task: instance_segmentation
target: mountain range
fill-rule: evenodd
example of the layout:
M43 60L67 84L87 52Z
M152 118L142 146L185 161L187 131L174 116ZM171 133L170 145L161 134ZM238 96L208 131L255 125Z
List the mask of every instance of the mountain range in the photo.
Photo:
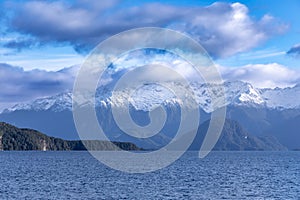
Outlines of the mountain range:
M249 83L239 81L227 82L223 84L225 91L226 99L225 106L241 106L281 110L290 109L300 109L300 104L299 98L300 96L300 84L293 87L283 88L273 88L275 89L268 88L262 89L254 87ZM41 98L35 100L27 103L17 104L12 107L4 109L1 113L7 113L22 110L42 111L49 110L56 112L59 112L67 110L72 110L72 92L65 92L53 96ZM135 93L133 105L137 110L149 111L156 104L177 102L175 96L165 88L155 83L148 83L143 85L142 90ZM112 101L111 85L104 85L97 88L96 97L98 106L109 104L113 106L121 106L129 91L131 93L130 89L121 91L117 91L118 101ZM196 100L200 107L202 109L208 113L212 112L210 103L210 96L208 91L208 87L215 87L205 83L193 82L190 84L195 94ZM179 83L172 82L168 84L180 87L185 87Z
M114 92L117 98L112 98L111 85L103 85L98 88L96 92L96 109L98 120L107 136L114 141L124 141L133 142L139 146L146 148L160 147L169 142L176 132L180 119L180 107L181 101L176 98L176 96L165 88L155 83L148 83L135 92L128 89ZM300 117L300 85L288 88L261 89L253 87L251 84L238 81L233 82L226 82L223 84L225 91L226 99L221 106L227 106L226 118L237 122L245 131L258 138L274 138L289 149L296 149L300 148L300 135L299 131ZM48 97L40 98L30 102L13 106L4 110L0 115L0 121L8 122L21 127L28 127L40 130L51 136L67 139L77 139L79 138L74 125L72 113L72 92L67 92ZM111 111L111 107L123 107L128 93L132 94L130 113L135 122L141 125L145 125L149 123L148 112L152 110L159 105L163 105L166 111L168 117L164 127L160 133L148 139L135 139L121 131L114 120ZM209 120L211 113L215 110L213 109L208 89L210 87L218 89L220 87L198 82L191 83L198 105L201 118L199 123L202 124ZM176 82L169 82L170 86L179 88L184 86ZM183 87L180 91L184 91Z

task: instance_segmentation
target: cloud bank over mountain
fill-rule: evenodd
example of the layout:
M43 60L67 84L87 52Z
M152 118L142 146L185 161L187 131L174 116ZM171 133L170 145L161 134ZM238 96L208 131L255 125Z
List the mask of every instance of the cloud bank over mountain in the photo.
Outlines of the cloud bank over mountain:
M231 81L238 80L250 83L256 87L261 88L273 88L278 87L282 88L294 86L296 84L300 82L300 70L292 69L277 63L270 63L268 64L250 64L245 66L237 67L219 67L222 75L223 79Z
M36 97L50 96L58 93L72 90L73 85L79 66L75 66L56 71L32 70L27 71L20 67L17 67L6 64L0 64L0 82L1 86L0 95L0 100L1 104L0 109L9 103L11 105L17 103L35 99ZM258 88L292 87L300 82L300 75L299 71L287 67L276 63L271 63L269 64L257 64L238 67L227 67L217 66L224 81L232 81L239 80L250 83L254 86ZM139 57L142 59L135 58L127 60L121 60L112 68L104 79L104 84L119 78L134 66L143 66L146 61L151 63L151 59L149 60ZM190 80L201 81L198 76L194 76L184 62L176 59L169 55L159 54L151 58L159 64L165 63L168 64L179 72L190 78ZM165 76L171 78L168 74L164 74L164 71L152 72L152 73L143 70L141 76L150 76L154 74L161 77Z
M24 69L20 67L17 67L6 64L0 63L0 83L1 87L0 94L0 99L1 105L17 102L31 100L38 97L51 95L68 90L68 89L72 88L74 80L75 74L77 71L78 67L67 68L57 71L32 70L28 71L24 71Z

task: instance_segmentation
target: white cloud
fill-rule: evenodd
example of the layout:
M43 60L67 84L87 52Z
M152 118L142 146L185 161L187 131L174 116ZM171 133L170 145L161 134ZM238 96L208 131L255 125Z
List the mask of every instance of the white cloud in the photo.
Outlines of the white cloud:
M113 63L113 67L108 70L109 76L104 78L111 80L119 77L123 75L129 71L139 67L149 66L152 65L157 67L152 69L150 68L143 70L138 70L139 74L137 78L144 81L148 79L155 79L165 81L174 81L179 79L178 75L187 80L202 80L201 74L198 73L191 64L180 57L179 56L167 51L152 49L143 50L139 50L133 51L120 57ZM174 72L174 74L170 74L170 73L165 67L171 68ZM159 65L162 66L160 70L158 67Z
M76 50L80 51L89 47L93 47L102 40L112 35L128 29L147 26L170 27L189 34L202 44L213 57L225 57L233 55L240 52L243 52L255 47L273 35L278 34L286 30L287 26L278 22L276 19L269 15L265 15L259 20L250 17L248 8L244 5L240 3L215 3L207 7L195 6L194 7L169 5L160 3L145 3L138 6L133 6L118 8L116 1L111 2L107 0L98 4L103 6L93 6L85 1L81 0L72 5L56 1L47 2L43 1L29 1L12 6L16 13L11 20L11 29L23 33L31 35L41 43L53 42L66 42L72 44ZM14 42L14 46L18 46Z
M281 88L293 86L298 83L299 83L300 79L300 71L286 67L277 63L272 63L268 64L256 64L248 65L240 67L226 67L218 66L224 79L229 81L236 80L242 81L250 83L256 87L261 88L270 88L281 87Z
M271 63L267 64L253 64L237 67L226 67L215 64L220 73L224 81L242 81L250 83L254 86L260 88L270 88L281 87L281 88L293 86L298 83L300 83L300 71L295 69L287 68L289 67L276 63ZM118 78L134 68L150 64L158 64L167 65L172 68L188 80L193 81L204 81L190 65L179 57L175 55L165 52L158 53L154 50L151 52L139 51L133 52L118 59L110 70L111 70L109 78L111 80ZM160 77L162 80L172 79L172 76L162 71L150 71L149 69L146 71L141 71L139 77L144 80L148 77L155 76L156 78Z
M255 20L250 17L248 8L244 5L240 3L227 4L223 3L215 3L210 6L199 10L195 16L191 17L191 23L185 23L182 30L196 37L205 48L210 53L215 57L225 57L233 55L237 53L243 52L255 47L267 39L272 35L280 33L286 30L287 26L283 24L279 24L271 15L265 15L259 20Z
M14 66L21 66L26 70L30 70L39 69L51 71L58 70L60 69L64 66L71 66L76 65L83 62L84 58L81 56L76 54L76 56L59 56L59 55L55 57L54 56L45 58L42 58L37 56L28 58L24 56L14 55L8 55L4 57L0 58L0 63L7 63Z

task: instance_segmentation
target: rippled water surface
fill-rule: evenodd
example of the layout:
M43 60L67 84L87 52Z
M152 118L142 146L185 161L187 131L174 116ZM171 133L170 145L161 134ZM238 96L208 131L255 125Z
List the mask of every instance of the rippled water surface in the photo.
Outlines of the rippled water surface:
M0 152L1 163L0 168L1 172L0 181L0 199L300 199L300 152L213 152L203 159L197 158L197 152L188 152L179 160L170 166L155 172L143 174L129 174L113 170L100 163L87 152Z

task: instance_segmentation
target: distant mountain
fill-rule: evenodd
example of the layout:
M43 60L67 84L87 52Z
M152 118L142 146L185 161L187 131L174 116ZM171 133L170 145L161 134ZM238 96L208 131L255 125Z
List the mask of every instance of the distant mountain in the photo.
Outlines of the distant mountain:
M258 150L265 151L263 150L276 151L287 150L287 148L281 144L279 142L274 136L265 136L257 137L249 133L236 121L226 119L221 135L218 141L212 150L223 151L229 151L227 150L234 151L251 150L260 151ZM210 121L209 120L200 125L195 138L194 141L190 147L190 150L199 150L203 142L204 138L209 126Z
M226 96L226 102L221 106L240 106L260 108L275 109L281 110L288 109L300 109L300 101L297 100L300 98L300 84L290 88L260 89L254 87L249 83L238 81L226 82L223 84ZM96 95L96 106L100 107L108 105L118 107L123 106L123 101L128 99L126 94L133 94L132 100L133 98L132 104L136 110L148 111L157 105L180 104L180 100L176 99L176 96L165 88L155 83L147 83L139 91L135 92L130 89L119 91L115 91L116 98L117 100L111 98L112 94L111 91L113 86L109 84L100 86L97 90ZM48 111L59 112L72 110L72 92L67 92L53 96L41 98L35 100L27 103L18 104L12 107L6 109L1 113L8 113L18 111ZM195 92L196 101L197 101L201 109L208 113L213 112L212 108L210 96L208 88L213 88L214 92L218 93L218 89L220 89L220 85L192 82L191 86ZM175 87L182 88L183 93L185 90L182 84L175 82L169 82L170 88Z
M109 142L105 141L95 141L97 140L89 141L69 141L58 138L50 137L35 130L29 129L21 129L6 123L0 122L0 150L86 150L85 144L92 150L111 150L111 151L123 149L126 150L141 150L137 146L131 143L119 142L114 142L115 146Z
M257 108L253 107L233 106L229 106L227 109L227 118L238 121L246 130L256 136L271 135L277 138L280 142L282 144L290 149L300 148L300 114L300 109L277 109Z
M116 99L112 98L111 88L114 86L109 84L100 86L96 92L96 110L99 122L110 139L114 141L132 142L144 148L149 148L153 147L158 148L168 143L176 132L180 119L180 107L182 102L176 98L176 96L165 88L155 83L146 83L138 91L134 91L129 88L119 91L115 91ZM218 106L227 106L227 118L237 121L245 130L258 138L267 135L277 138L279 142L290 149L300 149L300 134L299 130L300 118L300 84L290 88L261 89L255 88L251 84L238 81L233 82L225 82L224 85L226 97L226 101ZM73 120L72 111L72 92L59 94L54 96L41 98L24 104L18 104L3 111L0 115L0 121L4 121L20 127L30 127L41 131L51 136L71 140L79 139ZM162 105L167 112L168 118L165 126L159 134L146 140L133 138L126 134L118 128L111 111L112 107L117 108L123 108L128 93L132 94L130 110L130 113L135 122L141 125L145 125L150 122L147 113L158 105ZM200 124L210 119L210 115L213 110L209 93L208 87L212 87L214 92L218 93L220 86L212 84L210 85L197 82L190 83L195 91L196 100L198 103L201 117ZM184 86L179 83L173 82L169 82L170 87L178 87L180 91L185 92Z
M76 140L72 141L65 140L58 138L50 137L35 130L29 129L21 129L6 123L0 122L0 150L86 150L85 145L89 145L89 149L98 150L120 150L119 148L126 150L142 150L132 143L126 142L114 142L117 148L107 141L97 141L93 140L85 141ZM231 120L226 120L220 137L213 150L233 151L254 150L287 150L287 148L280 144L276 138L272 136L257 137L250 134L245 131L238 122ZM196 136L192 144L189 149L192 150L199 150L209 125L209 121L205 121L199 128Z

